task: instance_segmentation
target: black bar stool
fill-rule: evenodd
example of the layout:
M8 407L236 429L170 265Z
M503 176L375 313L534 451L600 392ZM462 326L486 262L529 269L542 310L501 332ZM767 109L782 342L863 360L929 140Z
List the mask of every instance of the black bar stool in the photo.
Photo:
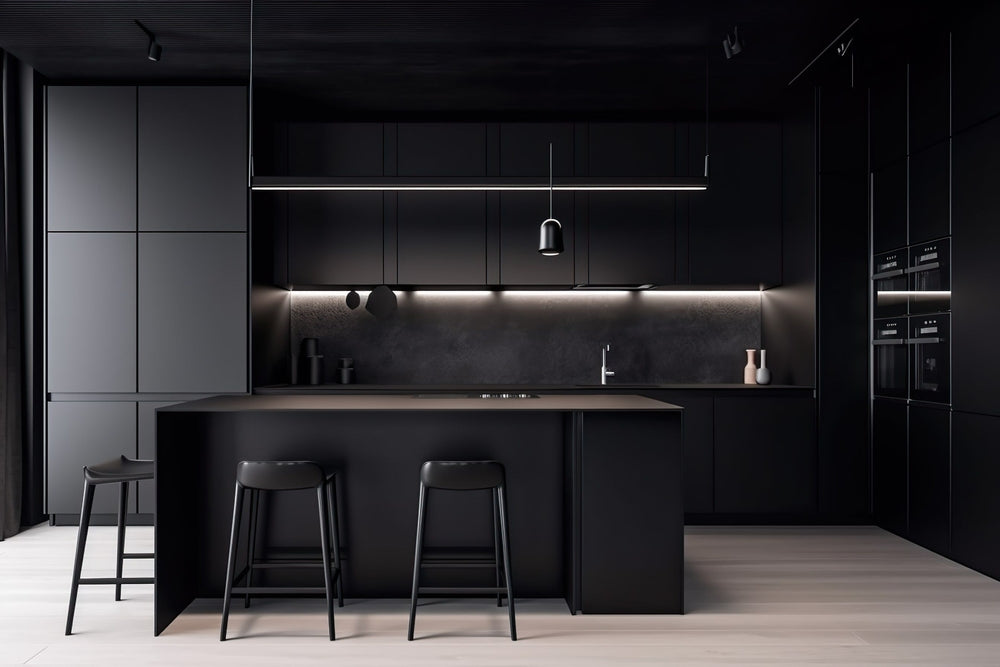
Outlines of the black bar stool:
M418 514L411 602L407 639L413 641L417 601L419 593L436 594L488 593L497 595L497 605L501 606L501 594L506 594L508 602L511 641L516 641L515 611L511 577L504 468L501 463L494 461L427 461L421 466ZM452 490L478 490L493 489L494 555L492 560L473 560L451 559L435 561L423 558L427 492L429 488ZM496 568L497 586L480 588L420 587L420 571L426 567L450 567L480 566ZM502 542L503 573L506 586L501 586L500 561L500 546Z
M71 635L79 585L115 585L115 601L121 600L121 584L154 584L155 577L123 577L123 559L149 559L154 557L154 553L124 553L125 540L126 510L129 482L154 479L154 463L150 460L136 460L121 456L119 458L84 467L84 490L65 633ZM115 577L80 578L96 486L110 483L120 483L117 531L117 564Z
M243 461L238 464L231 535L220 637L225 642L232 594L245 594L244 606L248 606L251 594L273 594L291 596L306 594L325 593L327 602L329 638L335 641L334 612L333 602L335 583L339 605L343 606L339 541L339 524L335 506L336 474L327 475L317 463L309 461ZM260 491L285 491L311 488L316 490L319 515L321 542L321 559L257 559L254 554L255 548L258 498ZM323 567L325 587L264 587L251 585L253 569ZM244 498L247 493L251 493L250 504L250 525L248 531L247 565L237 574L235 568ZM246 577L246 586L234 585ZM331 541L332 545L332 568L331 563Z

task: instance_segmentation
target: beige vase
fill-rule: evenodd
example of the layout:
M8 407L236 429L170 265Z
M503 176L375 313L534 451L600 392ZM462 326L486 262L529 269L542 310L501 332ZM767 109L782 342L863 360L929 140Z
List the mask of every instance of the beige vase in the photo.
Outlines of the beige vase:
M755 364L754 357L755 349L747 349L747 364L744 369L744 384L752 385L757 384L756 379L756 374L757 368Z

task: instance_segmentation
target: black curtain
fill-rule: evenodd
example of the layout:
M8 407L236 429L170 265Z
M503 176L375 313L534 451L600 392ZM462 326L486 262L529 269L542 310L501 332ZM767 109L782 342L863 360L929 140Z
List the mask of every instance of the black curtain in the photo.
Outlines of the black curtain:
M22 434L24 359L22 342L21 239L20 234L18 146L16 101L17 93L17 67L12 57L0 49L2 65L2 84L0 88L2 99L2 131L0 135L0 319L0 435L0 540L18 533L20 526L22 491L22 466L24 442Z

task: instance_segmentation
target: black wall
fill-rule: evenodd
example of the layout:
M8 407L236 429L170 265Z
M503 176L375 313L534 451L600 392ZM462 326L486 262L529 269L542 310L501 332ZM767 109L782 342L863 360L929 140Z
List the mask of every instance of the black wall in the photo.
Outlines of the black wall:
M325 356L327 381L332 381L337 357L353 356L359 383L493 383L598 384L602 343L612 343L607 363L616 373L611 383L708 383L741 382L747 349L760 347L760 298L758 292L685 294L662 292L563 293L555 292L420 292L398 292L398 312L388 320L376 320L362 307L352 311L345 306L344 292L290 292L292 354L303 337L316 337ZM768 357L780 358L782 353L774 349Z

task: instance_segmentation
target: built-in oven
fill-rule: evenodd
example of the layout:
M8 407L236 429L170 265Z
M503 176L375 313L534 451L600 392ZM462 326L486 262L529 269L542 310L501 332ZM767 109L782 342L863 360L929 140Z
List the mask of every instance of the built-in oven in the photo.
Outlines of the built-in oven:
M907 317L873 320L874 371L874 391L876 396L902 398L908 398L908 365L910 349L908 345L909 331Z
M909 278L910 300L910 314L916 314L938 312L950 310L950 240L944 239L911 247L909 251L909 262L906 271Z
M950 316L946 314L909 317L910 333L908 340L912 353L912 365L909 399L941 403L950 403Z
M907 294L908 286L908 278L906 274L908 254L905 248L894 252L884 253L875 256L872 276L875 288L875 318L893 317L907 314L908 310Z

